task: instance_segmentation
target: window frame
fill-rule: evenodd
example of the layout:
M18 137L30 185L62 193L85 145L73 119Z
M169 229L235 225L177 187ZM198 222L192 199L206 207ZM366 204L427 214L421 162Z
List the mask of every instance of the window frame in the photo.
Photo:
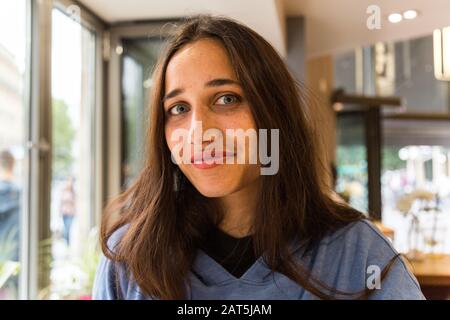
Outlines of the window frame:
M27 14L29 38L27 42L27 68L29 77L26 81L26 91L30 95L26 97L27 119L26 163L24 173L26 180L24 194L22 201L23 207L21 227L21 260L22 264L19 283L19 299L37 299L40 288L45 287L49 280L49 273L42 272L39 260L39 243L51 236L50 226L51 168L51 125L52 117L51 108L52 94L51 90L52 22L52 10L56 8L65 12L70 6L75 5L80 8L80 23L95 33L95 98L94 107L90 116L94 130L92 140L95 146L104 146L104 140L104 75L105 66L104 53L104 37L107 24L77 1L71 0L49 0L39 1L27 0ZM103 193L105 172L103 147L97 147L91 158L91 174L94 178L94 190L91 200L92 209L95 215L90 222L94 225L99 225L104 201Z
M167 20L156 20L120 23L112 24L108 29L108 43L109 51L107 52L108 66L108 93L107 136L105 143L107 147L105 154L108 158L106 179L106 198L114 197L122 191L122 141L123 133L122 122L122 98L121 94L122 64L123 56L116 53L116 48L123 47L123 39L141 39L155 36L165 38L171 35L175 26L173 25L179 20L175 19Z

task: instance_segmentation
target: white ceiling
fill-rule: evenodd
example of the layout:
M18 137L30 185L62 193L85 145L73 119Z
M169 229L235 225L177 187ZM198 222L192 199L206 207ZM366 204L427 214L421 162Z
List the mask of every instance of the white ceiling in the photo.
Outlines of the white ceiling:
M387 41L415 37L431 33L436 28L450 25L450 0L272 0L157 0L78 0L104 20L111 23L132 20L142 20L176 18L192 14L207 13L230 16L246 24L258 32L274 45L283 56L286 54L285 31L285 17L304 15L306 19L306 51L308 57L350 49L360 45L370 44L379 41ZM382 17L382 25L380 30L371 31L366 26L366 21L369 16L366 12L367 7L373 4L380 6ZM390 24L386 19L388 14L394 12L401 12L407 9L415 9L419 11L419 17L414 20L402 22L398 24Z
M282 5L282 0L125 0L81 0L79 1L104 20L111 23L133 20L143 20L177 18L193 14L207 13L228 16L244 23L261 34L264 37L284 56L286 54L285 33L285 14Z
M285 13L289 16L302 14L306 15L306 46L308 56L312 56L349 49L361 45L372 44L378 41L388 41L406 39L431 34L434 29L450 25L450 0L329 0L284 0ZM369 30L366 26L366 21L369 16L366 12L367 7L373 4L377 5L381 8L382 22L380 30ZM395 11L400 13L408 9L414 9L419 11L419 16L413 20L405 20L397 24L393 24L387 21L387 16Z

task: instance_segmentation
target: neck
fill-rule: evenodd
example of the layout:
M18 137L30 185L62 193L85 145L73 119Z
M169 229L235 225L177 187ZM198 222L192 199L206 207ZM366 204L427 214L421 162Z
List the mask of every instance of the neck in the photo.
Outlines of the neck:
M259 179L242 189L219 199L219 202L224 211L224 217L219 226L220 229L226 233L234 237L239 238L249 235L251 231L251 229L256 212L257 199L259 191Z

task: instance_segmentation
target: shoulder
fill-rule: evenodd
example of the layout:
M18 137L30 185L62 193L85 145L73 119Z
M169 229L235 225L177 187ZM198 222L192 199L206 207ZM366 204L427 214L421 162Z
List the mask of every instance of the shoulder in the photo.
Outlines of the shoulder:
M121 299L124 295L128 286L128 277L126 273L126 270L123 264L111 260L102 253L100 259L100 261L97 267L95 276L92 295L94 300L112 300ZM123 236L128 228L128 225L124 225L112 233L107 242L108 249L114 254Z
M309 255L324 251L332 252L335 256L340 253L349 252L356 254L360 258L369 258L372 256L380 254L392 256L397 254L391 243L378 229L373 223L366 219L362 219L351 223L350 223L333 231L330 231L320 240L307 251L303 250L306 248L304 241L298 247L300 248L299 253Z
M120 244L121 240L125 234L128 229L129 225L130 224L125 224L113 232L107 240L107 246L110 251L115 252L117 248Z
M360 249L364 250L368 247L375 246L384 250L394 253L396 252L392 245L390 240L385 237L373 223L366 219L362 219L351 223L333 232L328 233L319 244L326 245L349 246L353 249Z
M399 254L393 246L390 240L383 235L380 231L373 223L366 219L363 219L349 224L326 236L320 243L320 245L336 252L353 256L355 261L369 265L378 265L381 269L388 264L390 260L396 257L401 267L406 270L408 269L403 259L401 259Z
M390 240L383 235L380 231L373 223L366 219L362 219L357 221L356 221L327 234L319 243L319 247L332 247L333 249L346 250L350 250L356 253L364 254L368 258L377 254L392 256L399 254L394 248Z
M327 278L336 283L342 283L342 288L364 289L370 279L371 275L380 276L381 290L375 290L371 297L375 299L423 299L418 282L407 266L404 260L394 248L390 240L385 237L373 223L366 219L351 223L337 230L326 235L312 250L311 257L324 273L328 272ZM389 270L383 279L382 275L384 269Z

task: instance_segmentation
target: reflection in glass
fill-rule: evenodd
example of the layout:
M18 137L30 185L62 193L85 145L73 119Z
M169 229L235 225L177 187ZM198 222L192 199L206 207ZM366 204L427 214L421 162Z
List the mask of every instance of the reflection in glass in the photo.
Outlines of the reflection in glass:
M357 91L356 76L357 75L356 68L357 70L356 59L356 51L350 51L345 53L337 54L334 58L334 84L335 88L344 89L348 93L362 93Z
M153 38L123 40L122 81L122 141L124 142L122 146L122 183L123 187L129 186L131 182L137 175L142 165L145 136L147 128L147 118L149 110L149 92L151 89L151 73L164 43L163 39L159 37Z
M448 113L450 110L450 98L449 100L450 87L449 82L437 80L434 75L433 62L433 37L431 34L427 36L388 44L378 44L379 52L376 56L375 63L378 66L376 82L377 86L377 94L381 95L402 96L404 106L408 112Z
M363 114L340 114L337 119L337 179L336 190L342 198L348 202L352 206L363 212L368 212L368 182L367 159L367 149L365 143L365 120Z
M335 88L342 88L348 93L383 96L397 96L402 98L402 108L398 109L383 108L384 113L391 112L450 113L450 82L437 80L434 74L433 37L431 33L425 36L401 41L385 43L377 43L369 47L361 47L354 50L334 55L334 66Z
M2 0L0 4L0 299L15 299L19 297L20 245L20 238L21 205L25 187L24 178L25 153L23 148L26 137L25 119L27 114L25 85L26 67L27 9L25 0Z

